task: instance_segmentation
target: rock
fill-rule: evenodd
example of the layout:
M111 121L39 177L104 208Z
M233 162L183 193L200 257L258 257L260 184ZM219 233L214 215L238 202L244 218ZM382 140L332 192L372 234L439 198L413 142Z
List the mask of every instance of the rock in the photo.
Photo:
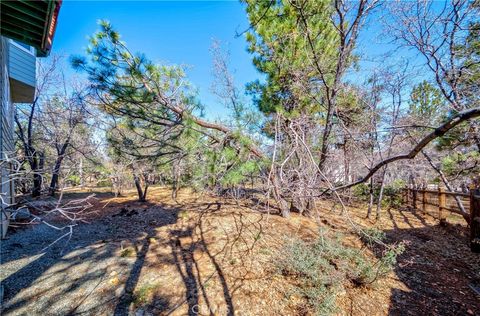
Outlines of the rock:
M140 308L141 309L137 309L135 313L135 316L143 316L145 315L145 311L144 310Z
M13 212L13 217L17 220L26 220L30 219L31 215L30 211L27 209L20 209L20 210Z
M47 209L51 209L55 207L55 203L52 201L37 200L35 201L31 201L27 203L29 207L33 207L33 208L42 210Z

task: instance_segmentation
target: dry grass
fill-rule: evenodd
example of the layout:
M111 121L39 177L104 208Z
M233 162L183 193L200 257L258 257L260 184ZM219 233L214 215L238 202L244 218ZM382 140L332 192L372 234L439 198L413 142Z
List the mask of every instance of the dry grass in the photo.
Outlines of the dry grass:
M361 207L350 207L348 213L341 215L339 209L332 211L332 203L324 202L319 204L321 211L319 218L311 219L294 214L288 219L259 212L246 205L205 195L199 195L187 190L181 191L176 202L171 200L169 190L158 188L151 191L151 201L172 208L179 208L177 223L156 230L156 242L150 249L139 283L155 283L159 287L149 293L152 305L145 304L149 308L153 307L155 298L164 297L174 298L168 305L152 311L158 313L171 312L182 316L197 303L204 311L213 310L215 314L222 314L232 308L241 315L296 315L304 312L305 301L299 297L289 297L287 289L290 281L275 273L271 257L280 248L285 236L298 236L303 239L314 239L320 227L327 227L332 233L340 232L349 246L364 247L351 221L360 227L374 227L388 233L391 242L403 241L404 233L410 231L425 230L438 224L434 217L407 211L385 210L382 219L376 222L364 218L365 209ZM337 302L342 314L352 313L356 315L386 315L397 308L392 301L394 292L409 292L413 290L393 272L388 278L379 280L372 288L351 287L337 296ZM122 202L129 201L128 197L118 200ZM417 246L410 241L409 248ZM402 232L398 237L393 232ZM189 304L187 297L193 298Z
M202 315L295 315L312 313L306 307L305 299L286 290L293 281L277 272L272 260L278 253L286 236L310 240L316 238L320 226L333 234L342 233L344 245L361 248L366 247L359 237L355 227L374 227L385 232L390 243L405 241L408 247L396 270L370 287L346 286L345 290L337 293L336 302L341 315L363 315L416 314L423 309L425 314L438 310L439 316L473 311L480 313L480 305L469 303L476 300L468 286L479 272L478 258L470 254L464 240L465 226L438 227L435 219L408 211L384 210L382 219L376 222L364 218L366 211L361 207L350 207L347 214L342 215L338 209L332 211L332 203L325 202L319 203L320 213L316 218L307 218L294 214L288 219L266 213L244 201L240 203L182 189L174 202L168 189L156 187L150 190L148 203L136 203L133 191L123 197L114 198L103 195L95 205L95 212L89 215L89 221L106 220L125 208L138 210L139 214L128 219L129 229L139 227L135 237L109 241L118 245L115 255L131 261L139 270L132 283L133 272L122 274L114 269L105 280L109 285L108 291L120 292L118 299L110 302L112 310L122 301L130 306L131 311L140 308L154 315L193 315L197 312ZM143 211L158 207L158 217L175 216L173 221L159 226L154 222L140 224ZM381 254L366 249L368 256L374 261ZM456 256L454 276L451 269L449 255ZM84 192L71 192L66 197L71 198ZM448 281L453 275L454 281L448 291ZM450 301L441 302L447 294ZM436 264L434 269L424 262ZM413 274L419 270L423 274Z

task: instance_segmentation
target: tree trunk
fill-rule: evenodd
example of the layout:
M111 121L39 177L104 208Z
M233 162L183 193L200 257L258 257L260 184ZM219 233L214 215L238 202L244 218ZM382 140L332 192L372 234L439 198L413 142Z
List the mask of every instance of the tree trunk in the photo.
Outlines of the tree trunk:
M50 195L53 196L54 196L57 190L59 175L60 170L64 155L61 156L57 157L54 168L53 169L52 177L49 190L50 190Z
M80 187L83 189L85 183L84 182L83 165L83 158L80 158L79 167L79 173L80 183Z
M144 201L148 200L146 198L149 186L148 182L146 185L145 183L145 187L143 191L143 201Z
M385 182L385 178L387 170L387 167L385 167L382 173L381 180L381 184L378 198L376 212L376 218L377 220L380 219L381 207L381 205L383 197Z
M58 176L59 178L58 172L52 174L52 177L49 190L50 190L50 194L52 197L55 196L56 190L57 190ZM57 166L54 167L57 168Z
M288 206L288 202L281 197L277 195L274 196L276 196L275 199L280 209L282 217L287 218L290 216L290 210Z
M42 180L42 176L38 172L34 172L33 179L32 197L39 197L41 194Z
M318 167L321 172L324 172L325 164L328 154L329 139L333 124L331 117L333 116L333 111L334 110L330 111L330 107L327 114L325 129L324 132L322 136L322 143Z
M59 178L59 174L62 162L65 156L66 151L69 145L69 140L67 140L59 149L58 144L56 144L57 148L57 156L52 174L52 177L50 187L50 196L54 196L57 189L58 180Z
M306 216L310 216L314 214L314 212L313 212L316 208L315 199L312 197L308 197L307 199L305 213Z
M376 218L377 220L380 219L381 213L381 207L383 198L384 188L384 181L382 181L381 184L378 198L376 210Z
M279 189L280 185L276 176L276 171L275 169L272 173L272 178L273 192L274 198L281 212L282 217L288 218L290 215L290 209L288 205L288 202L282 197Z
M344 170L344 183L349 183L350 181L350 161L348 155L348 144L346 139L345 138L343 146Z
M172 199L176 201L177 195L179 189L179 185L177 169L174 164L173 167L173 171L172 169L173 175L172 192Z
M31 166L33 173L33 180L32 197L38 197L41 195L41 191L43 183L43 178L41 172L43 171L44 165L44 154L40 152L41 153L35 153L35 158L34 156L32 162Z
M138 200L141 202L145 202L146 200L146 189L144 193L144 190L143 190L140 178L139 179L138 175L134 174L134 181L137 191L138 196Z
M373 178L370 178L369 198L369 204L367 214L367 218L371 218L371 214L373 207L374 196L373 183Z
M293 198L290 204L290 213L293 212L297 212L301 215L303 215L306 208L305 207L305 203L303 198Z

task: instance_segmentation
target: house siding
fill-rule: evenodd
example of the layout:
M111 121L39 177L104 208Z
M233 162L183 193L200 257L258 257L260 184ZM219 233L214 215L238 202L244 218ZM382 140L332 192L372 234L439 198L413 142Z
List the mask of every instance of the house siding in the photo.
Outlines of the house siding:
M21 82L33 87L35 87L36 79L35 81L36 65L36 57L30 52L28 52L21 48L11 43L9 50L9 74L10 78Z
M12 181L10 181L11 164L6 161L7 156L10 158L14 156L14 128L13 124L14 120L14 106L11 99L9 79L10 72L9 63L11 45L10 45L8 39L1 37L0 60L0 66L2 70L1 75L1 102L0 137L0 187L0 191L6 203L13 203L14 199L14 185Z

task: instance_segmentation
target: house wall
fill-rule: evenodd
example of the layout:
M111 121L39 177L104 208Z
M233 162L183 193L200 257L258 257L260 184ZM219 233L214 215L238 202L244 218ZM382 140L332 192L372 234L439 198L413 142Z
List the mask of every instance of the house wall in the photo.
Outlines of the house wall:
M9 74L10 78L18 81L28 85L35 88L35 78L36 58L31 51L27 51L24 47L16 45L12 42L9 48Z
M13 198L14 194L13 189L13 184L10 180L10 176L11 164L5 161L7 156L11 158L14 153L14 130L13 121L14 109L11 100L9 77L9 43L7 39L1 38L0 58L1 76L1 100L0 137L0 191L6 203L13 203Z
M29 46L9 39L8 52L8 67L10 86L10 98L13 103L31 103L35 96L36 72L36 63L35 50Z

